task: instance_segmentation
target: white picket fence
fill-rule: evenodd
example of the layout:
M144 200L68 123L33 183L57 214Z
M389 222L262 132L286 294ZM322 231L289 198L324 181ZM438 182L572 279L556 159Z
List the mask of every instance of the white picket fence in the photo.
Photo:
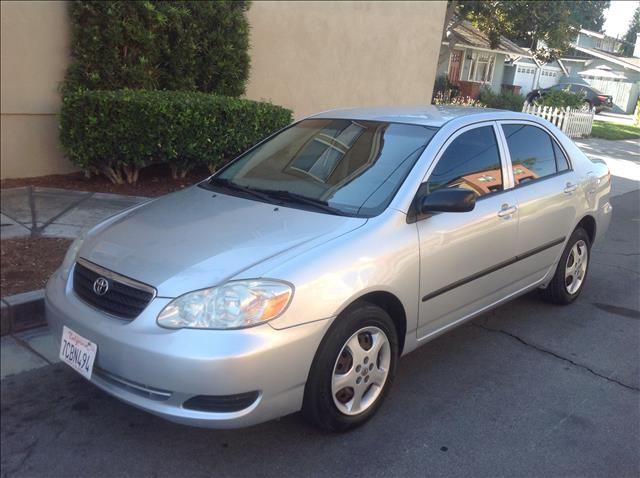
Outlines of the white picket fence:
M545 106L537 106L525 102L522 111L534 115L544 118L559 128L570 137L579 137L588 136L591 134L595 112L595 107L587 111L569 108L560 108Z

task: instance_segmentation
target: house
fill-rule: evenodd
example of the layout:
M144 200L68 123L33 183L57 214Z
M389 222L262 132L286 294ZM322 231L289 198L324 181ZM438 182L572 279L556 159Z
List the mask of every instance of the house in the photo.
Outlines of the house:
M533 89L549 87L559 83L572 83L587 84L613 97L614 111L620 113L633 113L640 91L640 57L623 57L616 55L621 45L620 40L603 34L582 29L578 33L572 47L561 59L545 64L539 62L531 56L527 57L507 59L504 69L504 82L519 87L522 94L526 94Z
M503 80L505 61L517 58L530 58L531 54L501 35L498 46L492 48L489 38L467 21L455 22L447 35L450 40L442 42L442 49L450 49L449 55L440 58L437 70L437 75L448 75L448 80L460 87L461 95L477 98L481 88L485 85L498 94L503 88ZM448 46L455 41L451 48Z
M462 177L448 186L467 189L474 191L479 196L493 192L498 191L502 189L502 173L500 169L494 169L471 174ZM539 176L522 164L514 164L513 170L514 180L516 185L535 179Z
M599 33L586 30L580 30L575 42L572 43L572 48L561 60L567 70L567 74L560 80L563 81L588 84L604 93L613 96L614 112L631 114L634 110L640 93L640 57L624 57L616 55L620 44L619 40Z
M251 69L245 95L249 99L266 100L292 109L297 117L336 107L393 104L430 104L446 7L446 1L426 2L400 1L396 2L354 1L332 2L257 1L252 3L247 15L251 33L250 42ZM58 88L65 75L69 57L69 23L66 1L34 2L1 1L1 97L0 178L27 177L70 172L75 168L62 154L58 144L58 116L61 100Z
M521 94L526 95L534 89L541 88L548 88L558 83L560 78L568 73L560 62L556 61L544 64L538 61L532 56L515 58L506 60L504 68L504 83L511 85L518 86Z

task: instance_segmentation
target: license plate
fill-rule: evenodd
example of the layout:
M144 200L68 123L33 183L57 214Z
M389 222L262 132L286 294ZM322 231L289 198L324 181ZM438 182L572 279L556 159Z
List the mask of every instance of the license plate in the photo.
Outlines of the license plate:
M67 327L63 325L61 344L59 356L60 360L70 366L86 378L89 379L91 378L94 361L97 351L97 345L76 333Z

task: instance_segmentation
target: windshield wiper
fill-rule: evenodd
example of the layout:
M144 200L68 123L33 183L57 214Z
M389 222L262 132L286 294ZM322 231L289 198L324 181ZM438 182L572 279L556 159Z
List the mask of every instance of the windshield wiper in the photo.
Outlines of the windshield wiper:
M325 201L318 199L312 198L285 190L262 190L261 188L260 192L271 195L273 197L295 203L308 205L320 210L338 215L346 215L344 212L331 206Z
M233 191L239 191L247 194L264 201L271 202L271 197L266 193L256 189L249 187L240 185L232 182L227 179L214 177L210 180L209 184Z
M233 191L238 191L252 196L266 202L282 204L286 202L298 204L302 204L336 215L348 215L340 210L330 206L326 201L312 198L285 190L274 190L254 188L237 184L227 179L214 177L209 182L210 185Z

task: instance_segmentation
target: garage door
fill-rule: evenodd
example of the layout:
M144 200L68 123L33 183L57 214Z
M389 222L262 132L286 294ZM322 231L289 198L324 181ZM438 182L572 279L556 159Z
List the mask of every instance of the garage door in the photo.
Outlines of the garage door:
M561 70L543 68L540 77L539 82L540 88L547 88L555 85L559 82L560 72Z
M533 83L535 72L535 67L530 67L522 65L518 65L516 71L514 78L514 84L521 86L520 93L525 95L533 89Z

